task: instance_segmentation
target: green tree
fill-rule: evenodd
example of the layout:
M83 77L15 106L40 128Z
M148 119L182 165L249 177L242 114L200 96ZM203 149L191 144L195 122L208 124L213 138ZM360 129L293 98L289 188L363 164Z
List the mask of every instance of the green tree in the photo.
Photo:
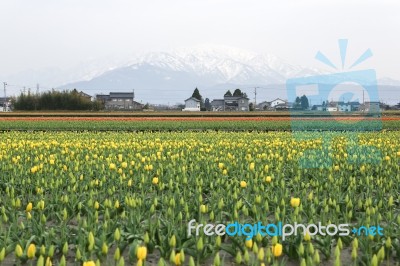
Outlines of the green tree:
M209 98L206 98L205 101L205 107L207 111L211 110L211 104Z
M296 109L301 109L301 101L300 97L297 96L294 103L293 108Z
M243 94L240 89L235 89L234 93L233 94L234 97L239 97L243 96Z
M202 97L197 87L196 87L192 95L192 97L193 97L201 101L202 101Z
M309 108L309 103L308 98L304 95L300 98L301 104L301 109L306 110Z
M66 90L61 92L53 90L52 91L46 92L40 94L22 93L14 100L14 106L15 110L99 110L100 108L104 108L104 105L97 102L93 102L89 99L82 96L76 90L72 91L68 91Z
M232 94L229 89L224 95L224 97L232 97Z
M249 105L249 111L254 111L254 105L255 104L251 103Z

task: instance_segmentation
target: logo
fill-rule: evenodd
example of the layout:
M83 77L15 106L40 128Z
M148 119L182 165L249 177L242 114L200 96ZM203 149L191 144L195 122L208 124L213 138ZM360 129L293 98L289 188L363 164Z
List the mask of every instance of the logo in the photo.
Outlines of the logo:
M366 163L379 163L382 157L380 151L374 147L359 144L358 133L365 131L377 131L382 129L382 123L380 116L379 100L376 75L375 70L371 69L353 71L352 69L372 56L372 51L368 49L345 71L348 40L342 39L338 41L341 60L341 70L326 57L322 52L318 51L316 55L316 59L338 72L336 73L288 79L286 84L288 99L294 106L290 109L291 119L291 128L294 138L300 141L306 141L312 139L321 139L321 147L306 150L299 162L300 168L329 168L333 167L331 146L333 139L344 136L340 132L346 131L347 144L346 151L348 162L357 164ZM313 111L324 118L301 120L298 115ZM315 131L314 135L303 131ZM316 104L309 107L309 102Z
M379 226L363 226L351 228L349 224L330 224L325 226L320 223L316 224L310 224L306 225L297 223L291 224L283 224L281 221L276 224L272 223L265 225L260 221L254 224L243 224L236 222L225 225L226 224L197 224L196 220L192 219L188 224L188 237L191 237L194 229L194 235L199 236L201 231L206 236L220 235L219 236L227 235L232 236L246 236L246 240L250 240L259 233L262 237L267 236L277 236L282 237L283 240L292 235L296 236L300 234L306 235L307 233L311 236L318 235L325 236L327 235L332 236L336 235L343 236L347 236L351 233L358 236L368 236L383 235L383 228Z

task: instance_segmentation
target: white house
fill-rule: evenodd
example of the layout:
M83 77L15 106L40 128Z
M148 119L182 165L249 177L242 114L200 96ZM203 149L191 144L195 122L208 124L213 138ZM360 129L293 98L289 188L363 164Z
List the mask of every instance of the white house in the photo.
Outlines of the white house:
M338 105L338 111L343 112L347 112L351 111L351 105L347 103L341 102L339 102Z
M342 112L346 112L357 111L359 110L360 104L359 102L349 102L345 103L343 102L338 102L338 111Z
M183 111L200 111L200 100L196 99L198 98L191 97L185 100L185 108L181 110Z
M270 107L274 108L276 106L282 104L287 104L287 101L283 100L279 98L276 98L276 99L270 102L268 103L270 103Z

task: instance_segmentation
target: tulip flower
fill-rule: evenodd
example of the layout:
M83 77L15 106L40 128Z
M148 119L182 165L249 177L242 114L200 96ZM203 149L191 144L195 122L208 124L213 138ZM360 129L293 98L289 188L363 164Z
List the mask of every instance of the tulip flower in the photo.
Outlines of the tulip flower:
M292 207L299 207L300 203L300 198L291 198L291 199L290 203Z
M159 178L157 177L153 177L152 182L152 184L157 185L159 181Z
M17 243L15 250L15 254L17 258L18 256L18 258L22 257L23 253L23 251L22 247L18 244Z
M278 243L272 247L272 252L275 257L278 257L282 255L283 246L280 244Z
M138 247L136 253L136 255L138 260L142 260L146 259L147 253L147 248L144 246L140 246L142 247Z
M26 212L30 212L32 210L33 206L34 205L30 202L29 202L26 207Z

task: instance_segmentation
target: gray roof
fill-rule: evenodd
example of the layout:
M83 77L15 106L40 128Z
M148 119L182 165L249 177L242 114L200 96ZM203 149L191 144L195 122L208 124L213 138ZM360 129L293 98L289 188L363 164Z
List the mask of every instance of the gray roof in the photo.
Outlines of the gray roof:
M230 100L234 100L243 99L241 98L249 100L249 98L241 96L224 96L224 99Z
M279 100L286 102L288 101L278 98L275 99L269 102L270 103L274 101Z
M346 102L338 102L338 105L349 105L353 106L356 105L360 105L360 103L358 102L350 102L344 103Z
M199 102L201 101L199 100L198 99L194 97L191 97L187 99L186 98L185 102L189 100L193 100Z
M214 106L220 106L224 105L224 100L222 99L215 99L211 101L211 105Z
M109 96L111 97L109 98L127 98L132 99L134 97L134 93L132 92L110 92Z

